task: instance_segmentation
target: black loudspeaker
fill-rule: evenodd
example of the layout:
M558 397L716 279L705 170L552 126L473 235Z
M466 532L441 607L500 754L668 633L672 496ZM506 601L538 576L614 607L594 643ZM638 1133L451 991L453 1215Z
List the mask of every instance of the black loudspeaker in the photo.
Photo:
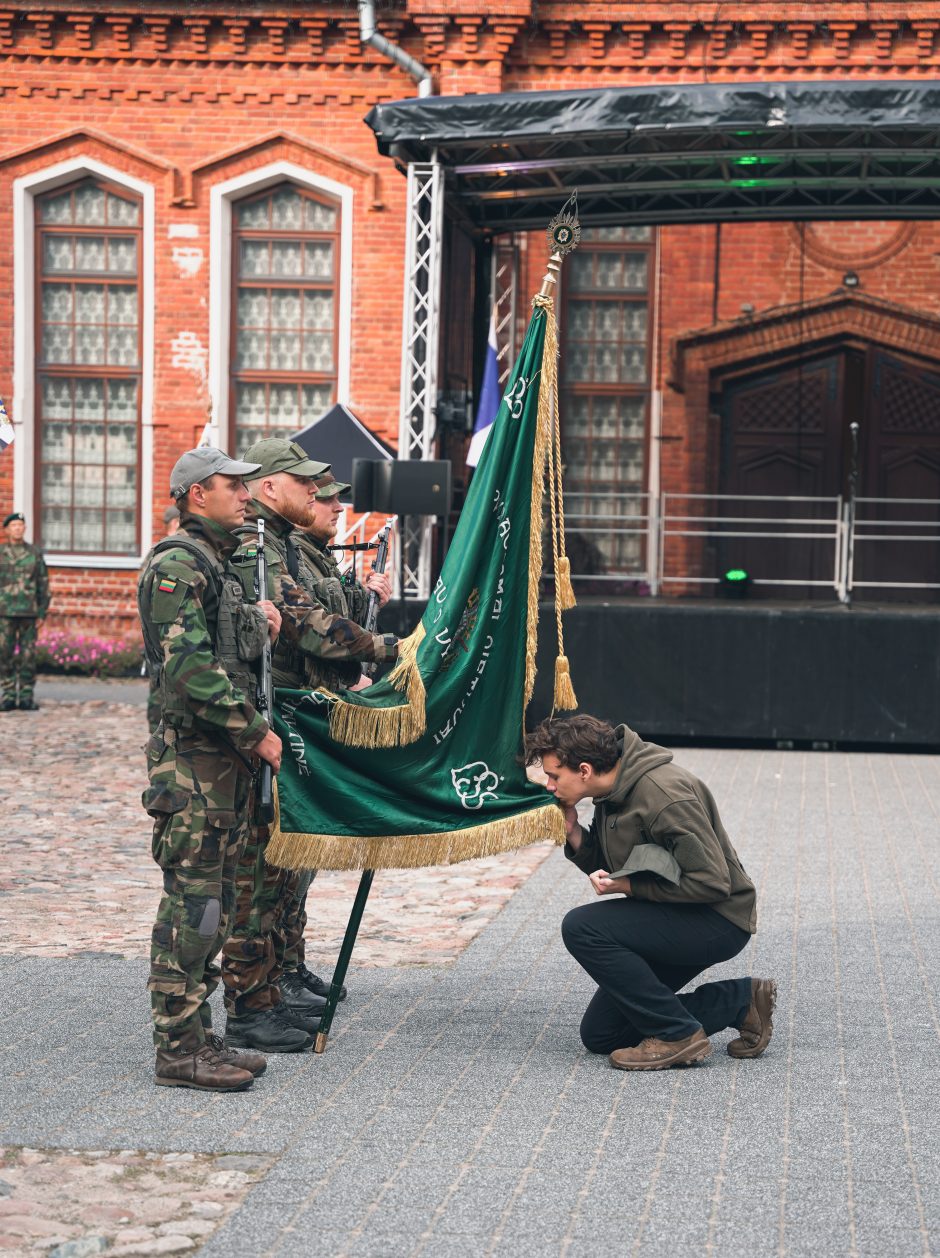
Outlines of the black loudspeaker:
M400 515L424 515L445 516L450 512L452 487L450 461L389 460L355 460L353 466L354 510ZM371 464L368 470L362 464Z
M374 511L374 470L377 465L377 460L361 458L355 458L352 462L351 478L352 482L353 510L358 513L367 513Z

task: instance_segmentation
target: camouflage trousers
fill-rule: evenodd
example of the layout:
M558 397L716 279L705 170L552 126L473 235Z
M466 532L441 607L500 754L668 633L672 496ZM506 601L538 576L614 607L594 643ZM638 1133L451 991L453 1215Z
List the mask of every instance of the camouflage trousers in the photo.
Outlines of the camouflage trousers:
M310 888L316 875L316 871L290 871L284 884L275 935L277 943L283 948L282 968L286 971L296 970L305 960L305 930L307 922L306 899Z
M32 700L36 668L36 645L38 634L38 620L31 617L0 616L0 684L3 700L17 700L17 684L20 701Z
M224 946L222 968L225 1007L228 1013L238 1016L249 1011L270 1008L280 1002L279 979L281 975L284 950L282 937L277 933L282 899L290 873L266 863L265 855L271 828L263 824L253 824L239 862L236 877L236 905L233 929Z
M215 960L231 927L234 913L236 869L248 834L249 777L211 736L183 734L160 727L147 744L150 785L142 797L144 806L154 820L152 854L163 872L163 892L153 930L149 982L156 1047L174 1049L203 1041L212 1024L208 1000L220 981L221 971Z

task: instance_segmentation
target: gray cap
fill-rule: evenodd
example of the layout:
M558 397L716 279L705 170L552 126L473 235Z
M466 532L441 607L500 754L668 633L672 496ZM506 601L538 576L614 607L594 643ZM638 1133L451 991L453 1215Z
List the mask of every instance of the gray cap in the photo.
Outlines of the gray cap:
M298 477L317 477L330 470L330 464L312 460L299 443L280 438L269 437L255 443L245 452L248 457L258 460L262 476L268 476L281 472L285 472Z
M166 507L163 513L163 524L168 525L175 520L179 520L180 516L179 510L175 505L171 505Z
M179 499L195 484L206 480L213 475L220 474L231 476L250 476L259 470L260 465L253 462L244 462L233 459L220 449L207 446L201 446L183 454L177 461L171 473L170 482L170 493L173 498Z

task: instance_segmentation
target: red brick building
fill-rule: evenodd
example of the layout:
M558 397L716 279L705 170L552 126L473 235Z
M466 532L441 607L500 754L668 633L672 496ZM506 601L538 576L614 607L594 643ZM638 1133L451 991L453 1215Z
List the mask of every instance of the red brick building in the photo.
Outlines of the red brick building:
M358 14L348 5L51 3L41 9L0 10L0 299L9 315L0 328L0 391L15 426L15 446L0 456L0 509L23 509L51 564L56 619L130 632L136 566L161 527L169 469L210 420L220 445L240 449L264 432L294 433L338 399L385 439L398 443L406 184L362 120L372 105L416 94L413 79L361 42ZM593 229L568 264L563 308L565 454L575 522L579 504L619 493L640 500L653 483L670 493L839 494L844 486L846 423L857 416L872 436L863 450L862 487L875 497L936 497L940 491L940 229L933 222L779 223ZM561 4L506 0L497 13L473 0L403 0L378 7L378 29L430 69L435 93L450 95L669 82L935 78L940 64L940 2L863 4ZM597 541L584 532L584 565L626 587L648 567L644 539L629 533ZM516 276L518 326L544 267L543 236L497 240L494 253ZM442 345L441 387L473 391L479 359L453 317ZM483 282L454 232L444 267L450 310Z

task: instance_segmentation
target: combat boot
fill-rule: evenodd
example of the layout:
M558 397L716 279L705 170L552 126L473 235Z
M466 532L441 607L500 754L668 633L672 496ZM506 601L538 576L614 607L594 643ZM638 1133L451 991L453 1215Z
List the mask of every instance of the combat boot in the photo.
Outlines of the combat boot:
M242 1051L226 1048L222 1036L208 1031L206 1041L210 1045L223 1061L235 1065L244 1070L248 1070L256 1078L261 1076L266 1072L267 1060L262 1054L250 1051Z
M290 972L297 974L306 988L312 992L324 998L328 997L331 984L310 971L302 962L297 970ZM345 985L340 988L339 1001L345 1000L347 996L347 990Z
M281 1011L280 1006L259 1010L253 1010L239 1016L228 1015L224 1043L230 1049L254 1049L266 1054L302 1052L310 1048L313 1042L313 1035L295 1026Z
M4 698L0 704L0 711L6 712L16 710L17 706L16 701L11 698Z
M282 1003L277 1008L282 1019L289 1025L299 1029L310 1035L314 1035L320 1029L321 1021L320 1017L309 1017L295 1012Z
M19 709L25 711L34 711L39 710L39 706L31 697L26 699L20 699L18 705Z
M326 1004L326 998L316 994L306 986L296 971L285 971L277 982L281 993L281 1003L287 1005L291 1013L307 1018L320 1016Z
M244 1090L252 1085L254 1077L251 1072L227 1061L208 1043L201 1043L196 1046L188 1045L175 1050L156 1049L155 1083L159 1086L185 1087L197 1090L220 1091L224 1092Z

